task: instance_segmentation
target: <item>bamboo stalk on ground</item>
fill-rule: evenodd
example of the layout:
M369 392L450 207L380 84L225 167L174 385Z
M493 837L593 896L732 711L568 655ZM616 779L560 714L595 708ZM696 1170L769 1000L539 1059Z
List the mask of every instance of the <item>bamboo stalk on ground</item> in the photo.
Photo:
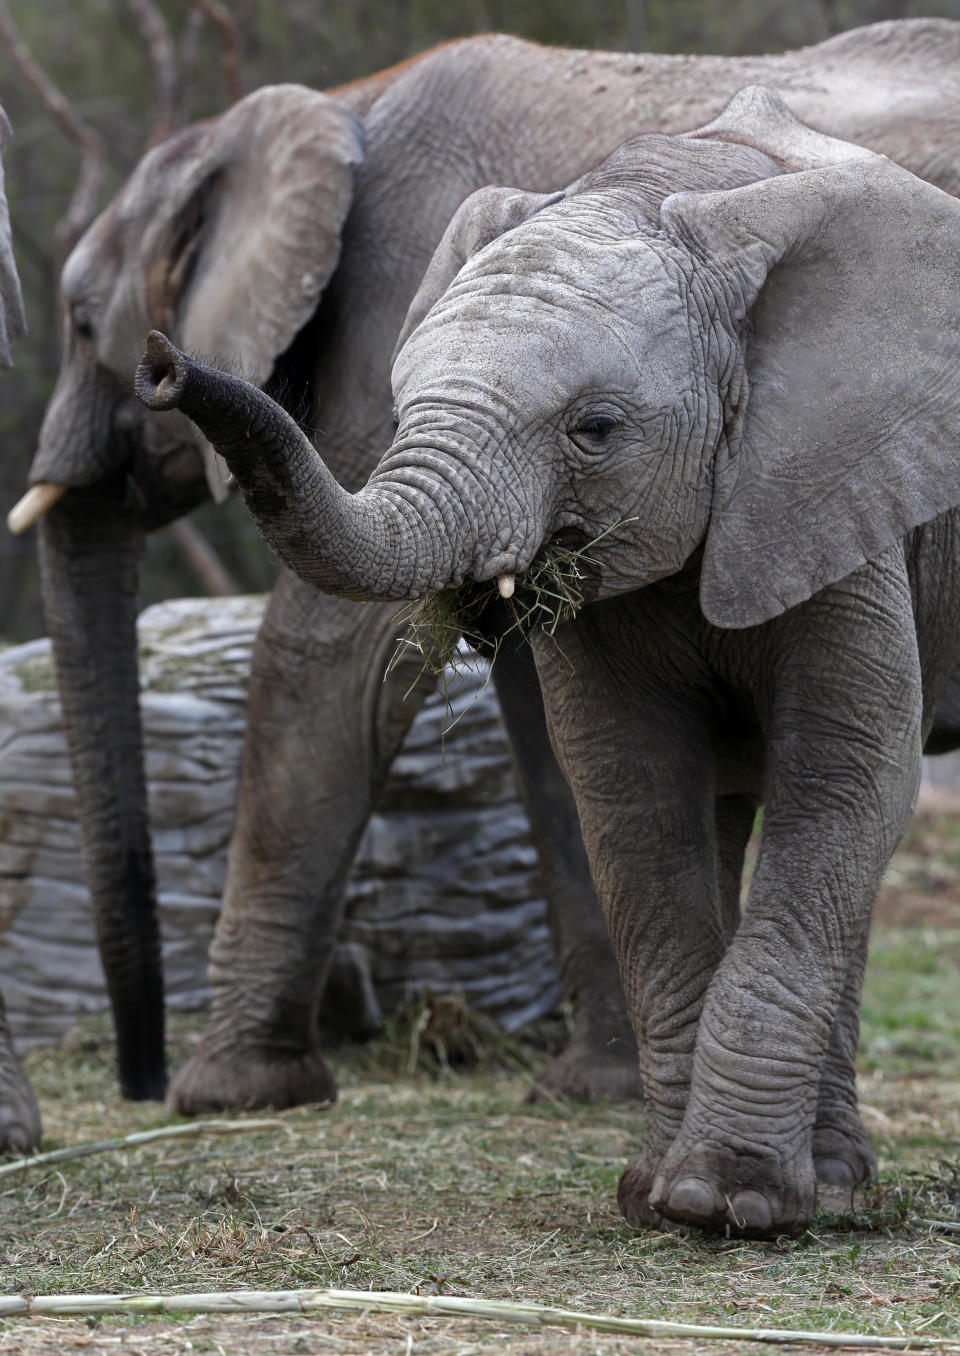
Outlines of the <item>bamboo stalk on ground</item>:
M179 1125L165 1126L155 1129L26 1156L0 1165L0 1178L35 1167L89 1156L97 1153L132 1148L163 1139L195 1138L206 1134L225 1135L288 1127L279 1118L235 1121L215 1120L197 1121Z
M538 1304L442 1295L421 1296L392 1292L323 1289L317 1290L224 1292L177 1294L0 1296L0 1317L175 1313L229 1313L233 1314L290 1313L313 1315L326 1311L360 1310L369 1313L395 1313L424 1317L462 1318L548 1327L579 1328L645 1337L752 1341L780 1344L802 1343L837 1348L960 1351L960 1341L929 1335L885 1335L728 1327L624 1317L550 1307Z

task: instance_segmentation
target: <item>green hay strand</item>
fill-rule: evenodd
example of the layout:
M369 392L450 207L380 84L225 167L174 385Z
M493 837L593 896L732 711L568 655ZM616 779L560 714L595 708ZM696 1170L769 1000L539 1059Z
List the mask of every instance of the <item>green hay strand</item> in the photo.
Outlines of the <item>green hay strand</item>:
M411 688L426 674L443 677L448 672L458 673L474 663L474 657L461 647L461 638L476 650L493 651L489 663L495 662L502 638L518 630L525 635L536 627L553 637L561 623L574 619L585 602L586 567L600 565L588 552L609 534L636 519L620 519L578 550L552 543L543 548L525 572L517 577L517 592L505 602L513 615L513 622L493 644L480 632L479 622L487 607L500 597L496 579L479 584L470 581L405 605L397 614L397 621L404 628L387 670L392 671L413 649L423 661Z

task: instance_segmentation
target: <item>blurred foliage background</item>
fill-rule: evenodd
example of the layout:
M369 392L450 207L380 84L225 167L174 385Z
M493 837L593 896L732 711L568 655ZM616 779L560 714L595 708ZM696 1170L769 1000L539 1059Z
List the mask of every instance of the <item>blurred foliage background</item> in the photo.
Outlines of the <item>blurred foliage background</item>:
M78 142L67 135L13 54L17 30L34 59L67 100L67 113L100 135L103 172L93 197L97 209L104 207L165 121L168 127L222 111L236 91L290 79L326 89L404 59L441 40L497 29L550 44L672 52L755 53L809 44L853 26L885 19L933 16L960 18L960 0L606 0L276 0L0 0L0 98L16 130L7 154L7 186L30 333L16 346L16 371L0 380L0 509L5 513L22 492L46 401L55 382L59 359L56 285L64 247L58 235L77 185L82 160ZM239 590L268 589L276 570L240 502L196 513L194 523L225 564ZM43 634L32 533L14 539L0 526L0 640L20 640ZM174 532L152 537L144 571L143 602L207 591L211 586ZM239 46L232 76L223 36L232 34Z

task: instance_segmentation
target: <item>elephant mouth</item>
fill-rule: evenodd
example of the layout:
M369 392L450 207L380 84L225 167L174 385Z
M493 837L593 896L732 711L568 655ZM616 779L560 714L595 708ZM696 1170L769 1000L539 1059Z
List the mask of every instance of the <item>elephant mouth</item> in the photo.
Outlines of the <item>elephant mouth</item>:
M599 593L600 563L589 554L593 542L577 529L563 529L547 541L522 573L479 581L467 580L457 586L405 605L396 615L402 629L392 665L416 651L422 659L422 670L440 675L447 666L456 667L461 639L494 663L501 643L514 633L525 638L537 629L553 636L562 624L573 619L585 604L594 600ZM504 579L511 580L512 587L504 588Z

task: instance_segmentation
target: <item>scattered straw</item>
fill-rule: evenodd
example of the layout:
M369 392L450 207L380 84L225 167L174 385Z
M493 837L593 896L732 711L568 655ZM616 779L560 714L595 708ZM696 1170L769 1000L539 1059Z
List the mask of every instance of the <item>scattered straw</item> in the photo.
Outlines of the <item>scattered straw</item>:
M750 1329L632 1318L551 1307L538 1304L440 1295L419 1296L394 1291L321 1290L220 1292L193 1294L0 1296L0 1316L78 1315L173 1313L299 1313L307 1315L328 1310L352 1310L446 1318L455 1317L570 1329L586 1329L647 1337L690 1337L706 1340L742 1340L781 1344L803 1343L839 1348L860 1348L960 1350L960 1346L940 1337L921 1335L886 1336L832 1331L809 1331L769 1328Z
M287 1128L284 1122L276 1119L238 1121L206 1120L155 1129L26 1156L0 1165L0 1177L47 1164L82 1158L98 1153L137 1147L158 1140L167 1139L194 1138L206 1135L229 1135L268 1129Z
M495 578L480 584L472 581L410 603L398 612L397 621L406 626L389 666L392 670L412 648L422 657L422 665L414 684L424 672L442 676L449 667L456 673L469 661L460 647L461 637L480 651L493 652L491 662L495 660L502 637L518 630L524 635L537 626L552 637L561 623L573 619L584 603L584 589L588 567L600 564L588 552L611 533L635 519L620 519L578 550L552 543L546 546L517 580L518 590L506 603L513 615L513 622L494 643L483 632L479 621L488 607L501 596Z

